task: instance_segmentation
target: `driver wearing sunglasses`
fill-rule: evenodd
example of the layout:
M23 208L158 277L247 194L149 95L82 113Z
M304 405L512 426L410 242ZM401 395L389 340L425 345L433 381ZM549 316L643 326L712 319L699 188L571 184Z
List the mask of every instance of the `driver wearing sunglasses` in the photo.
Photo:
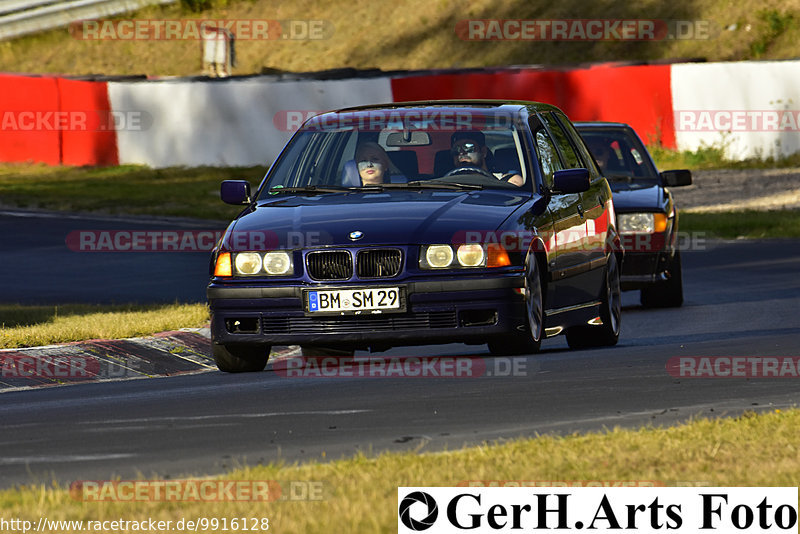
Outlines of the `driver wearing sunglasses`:
M492 172L498 179L506 181L517 186L522 186L524 182L522 177L517 170L505 172L493 172L494 170L488 168L487 161L488 148L485 143L485 137L483 133L478 131L468 131L464 132L455 132L451 137L451 153L455 167L473 167L481 169L485 171Z

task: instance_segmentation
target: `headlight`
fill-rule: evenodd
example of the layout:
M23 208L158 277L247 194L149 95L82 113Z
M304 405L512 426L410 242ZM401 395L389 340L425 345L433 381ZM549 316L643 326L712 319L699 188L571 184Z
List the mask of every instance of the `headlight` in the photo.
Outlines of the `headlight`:
M448 267L452 264L454 256L452 248L448 245L429 245L425 252L425 259L429 267L436 268L443 268Z
M256 274L261 270L262 264L262 258L258 253L252 252L244 252L235 254L235 267L238 274L252 275Z
M421 247L420 260L420 269L441 269L448 268L455 269L464 268L503 267L511 264L508 254L501 246L494 244L461 244L454 250L455 245L429 245Z
M271 275L281 275L290 273L292 269L292 264L290 255L285 252L269 252L265 254L263 263L265 272Z
M626 213L617 215L617 219L620 233L644 233L665 232L667 225L667 218L666 214L660 213Z
M464 244L459 246L457 252L457 256L459 264L465 267L475 267L480 266L484 263L485 255L483 246L479 244Z
M236 274L251 276L265 273L272 276L289 275L293 274L293 265L290 253L282 251L264 252L243 252L235 253L233 262Z

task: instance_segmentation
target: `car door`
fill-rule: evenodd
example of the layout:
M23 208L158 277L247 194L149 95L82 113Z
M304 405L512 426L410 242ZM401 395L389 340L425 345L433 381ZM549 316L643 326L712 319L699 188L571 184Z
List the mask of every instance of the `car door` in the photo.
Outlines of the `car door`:
M544 125L535 126L532 121L532 133L542 168L544 184L552 194L548 205L553 219L553 230L547 243L550 253L548 267L552 277L548 295L548 308L552 310L575 305L583 302L583 293L576 290L574 277L584 261L583 257L582 244L585 233L585 222L580 209L581 195L577 193L564 194L553 190L553 173L567 167L557 142Z
M557 267L557 274L561 282L559 290L566 299L569 305L577 305L595 301L602 286L603 266L605 262L601 245L599 258L596 251L598 235L597 225L600 214L596 208L599 188L602 182L596 182L587 192L574 195L569 206L565 207L570 225L568 232L560 231L557 235L557 246L566 251ZM553 111L542 114L549 131L555 142L565 168L587 168L597 176L598 172L591 161L587 162L581 154L580 148L585 149L580 138L574 139L563 123L570 123L563 114Z
M588 149L572 123L562 113L554 112L555 116L570 138L578 156L583 162L582 166L588 169L590 173L590 186L588 190L582 193L582 205L586 222L586 255L585 260L589 262L590 269L589 278L594 287L602 287L603 281L603 269L599 268L605 265L609 230L609 222L613 222L613 211L609 189L600 171L597 167Z

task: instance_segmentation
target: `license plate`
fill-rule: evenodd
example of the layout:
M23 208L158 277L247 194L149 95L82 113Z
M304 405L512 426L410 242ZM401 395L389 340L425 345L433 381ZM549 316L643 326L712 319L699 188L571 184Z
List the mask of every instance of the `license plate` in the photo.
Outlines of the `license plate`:
M386 310L401 310L400 288L392 288L350 289L315 291L307 291L307 304L309 313L336 312L360 312L364 311L375 312Z

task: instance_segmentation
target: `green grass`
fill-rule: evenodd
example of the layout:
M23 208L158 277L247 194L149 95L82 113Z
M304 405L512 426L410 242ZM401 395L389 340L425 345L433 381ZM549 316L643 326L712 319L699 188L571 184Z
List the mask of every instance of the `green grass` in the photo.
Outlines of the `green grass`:
M51 167L41 164L0 164L0 202L6 206L56 210L119 214L189 217L201 219L229 221L242 208L223 204L219 197L219 183L226 179L246 179L256 188L265 173L266 167L235 167L231 168L209 167L152 169L145 166L123 166L102 168L84 167Z
M642 61L681 58L700 58L711 61L795 59L800 36L798 3L784 0L768 0L730 3L726 0L683 0L636 3L620 0L589 2L578 0L544 3L525 0L474 0L467 4L447 1L411 0L399 2L300 0L291 4L280 0L184 0L183 5L152 7L120 18L161 19L193 18L222 19L322 20L332 30L324 40L237 40L235 75L282 71L303 72L345 68L394 70L411 69L467 68L527 64L558 65L605 61ZM196 75L202 71L200 48L195 40L146 41L82 40L70 36L67 28L0 43L0 63L7 72L92 74ZM455 35L458 22L469 19L569 19L573 18L675 20L708 22L708 35L701 38L648 41L466 41ZM382 28L378 31L363 31L365 20Z
M79 304L48 306L26 306L14 304L0 304L0 348L13 348L44 345L82 340L137 337L187 327L200 327L208 322L208 310L204 304L175 304L164 305L85 305Z
M758 239L769 238L800 238L800 211L783 210L779 211L747 211L728 213L692 213L680 212L680 231L693 233L698 232L704 232L709 237L729 239L740 238Z
M647 147L659 170L680 169L700 170L721 169L759 169L800 167L800 153L785 157L776 158L772 156L763 158L751 158L743 160L730 160L726 158L724 148L717 146L707 146L694 151L677 151L664 148L658 145L652 145Z
M0 492L0 505L5 516L37 522L40 516L53 520L140 520L149 518L176 521L182 518L269 518L270 531L305 534L339 532L371 534L397 531L397 487L402 486L447 486L468 485L472 481L544 483L555 482L639 481L641 485L748 486L796 486L800 484L800 410L776 410L759 415L750 412L734 419L697 420L670 428L616 429L604 432L562 437L547 436L440 453L418 454L414 452L356 457L322 464L249 466L225 474L223 481L282 481L285 489L291 481L309 483L321 489L321 501L244 502L83 502L71 496L65 487L37 485Z

